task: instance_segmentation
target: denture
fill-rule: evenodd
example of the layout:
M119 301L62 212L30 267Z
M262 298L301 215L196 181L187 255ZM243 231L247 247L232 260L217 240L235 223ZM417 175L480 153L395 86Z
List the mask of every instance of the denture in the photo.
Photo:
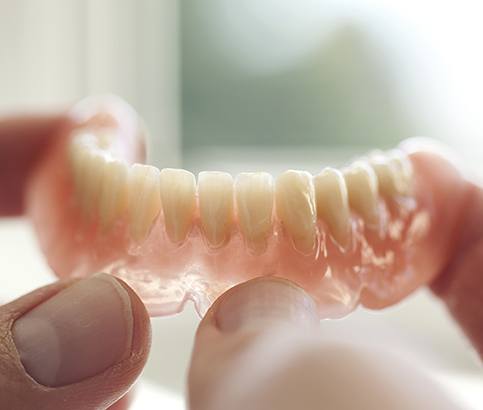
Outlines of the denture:
M233 285L256 277L270 275L289 279L310 293L318 305L321 317L343 317L360 304L376 310L395 303L435 276L447 262L454 232L458 229L457 218L468 196L459 182L461 177L450 162L437 154L420 151L406 144L395 150L373 152L340 169L326 167L317 175L290 169L275 178L264 172L242 173L234 178L226 172L203 171L197 177L183 169L161 169L144 164L145 152L143 129L135 111L116 97L88 98L69 111L69 119L56 143L41 162L30 183L27 205L43 250L51 267L59 277L88 275L103 271L123 278L138 292L152 315L165 315L179 312L188 300L192 300L198 312L203 313L216 297Z

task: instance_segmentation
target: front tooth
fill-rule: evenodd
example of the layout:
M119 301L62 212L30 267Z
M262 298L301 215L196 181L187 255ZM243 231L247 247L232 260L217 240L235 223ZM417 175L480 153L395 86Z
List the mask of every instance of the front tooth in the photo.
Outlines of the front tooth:
M344 247L348 244L350 237L350 228L351 226L347 187L343 176L341 172L332 168L326 168L318 175L314 177L314 184L317 212L318 218L323 220L327 225L331 234L338 243Z
M142 241L147 235L161 208L160 192L159 185L159 169L147 165L135 164L130 169L128 181L130 231L132 236L135 241Z
M194 217L196 206L196 181L194 175L186 170L178 169L171 169L167 168L162 170L160 174L160 192L164 216L164 220L167 234L171 241L175 243L182 243L191 229Z
M198 177L198 188L201 228L209 244L213 247L220 247L224 245L229 238L231 229L233 222L233 179L231 175L223 172L201 172Z
M128 196L128 168L126 164L118 160L108 161L105 166L103 175L99 206L99 213L101 226L105 229L109 229L116 218L121 215L127 206Z
M314 190L310 174L306 172L300 171L289 170L279 176L276 183L276 209L278 217L292 239L296 249L303 253L309 253L314 249L316 240L316 214Z
M84 213L88 218L92 218L98 210L99 197L101 188L102 178L107 161L103 153L97 152L94 150L90 150L85 159L84 175L80 176L81 207Z
M344 170L343 174L347 185L349 204L362 218L368 226L378 226L379 222L378 207L378 190L377 179L374 171L365 161L357 161L349 167Z
M258 173L242 173L237 176L235 187L237 210L240 229L249 248L257 253L263 252L267 246L267 240L272 231L272 218L274 195L273 179L271 175L267 173L260 172Z

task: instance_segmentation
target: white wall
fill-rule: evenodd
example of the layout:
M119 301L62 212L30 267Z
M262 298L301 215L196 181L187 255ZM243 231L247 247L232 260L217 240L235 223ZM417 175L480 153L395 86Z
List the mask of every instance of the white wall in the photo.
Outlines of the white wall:
M153 136L151 149L153 162L174 166L178 160L178 69L177 2L173 0L15 0L0 0L0 113L29 109L50 108L62 105L91 94L111 92L118 94L129 101L142 114Z

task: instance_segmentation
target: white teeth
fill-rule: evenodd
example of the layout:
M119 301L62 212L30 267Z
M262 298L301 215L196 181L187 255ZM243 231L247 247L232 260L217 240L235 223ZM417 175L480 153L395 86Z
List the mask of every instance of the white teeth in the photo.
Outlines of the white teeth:
M132 236L135 241L141 241L146 237L160 210L161 206L159 183L159 170L155 167L140 164L136 164L131 167L128 180L130 231Z
M191 229L196 208L196 183L194 175L187 171L180 169L167 169L162 170L160 174L160 186L161 200L163 209L165 226L167 234L171 241L175 243L182 243L185 239Z
M351 230L351 223L347 187L343 176L341 172L332 168L326 168L318 175L314 177L314 184L317 212L318 218L323 220L327 225L331 234L338 243L344 247L349 243Z
M90 150L88 155L84 158L85 164L84 172L79 186L80 190L81 209L86 217L91 218L95 216L98 209L100 191L101 189L102 177L107 161L102 153Z
M126 164L117 160L106 162L102 179L102 185L99 204L99 214L101 227L108 230L112 225L115 219L120 216L127 207L128 195L128 168Z
M71 146L70 153L71 167L75 193L76 191L76 196L80 203L82 199L82 187L84 183L84 176L87 164L87 158L90 154L91 149L81 144L73 143Z
M239 226L248 247L256 253L261 253L267 248L267 240L272 231L272 218L274 195L273 179L271 175L267 173L260 172L258 173L242 173L237 176L235 187L235 191Z
M201 226L203 233L209 244L213 247L221 247L228 241L233 223L233 179L231 175L223 172L201 172L198 177L198 189Z
M349 204L362 218L368 226L375 227L379 225L378 202L378 190L377 179L374 171L365 161L357 161L343 171L348 191Z
M413 174L412 165L408 157L401 151L396 149L388 152L387 155L389 159L389 162L394 170L395 178L395 185L398 193L402 195L406 195L410 194L411 190L412 174Z
M370 156L369 161L376 174L378 181L379 192L386 197L392 197L398 195L404 195L409 193L411 178L411 165L409 161L403 154L396 150L395 150L386 155L383 153L377 153Z
M276 183L276 209L278 217L286 230L291 237L296 249L305 254L309 253L314 249L316 241L316 214L314 188L311 180L311 176L308 172L288 170L279 176Z

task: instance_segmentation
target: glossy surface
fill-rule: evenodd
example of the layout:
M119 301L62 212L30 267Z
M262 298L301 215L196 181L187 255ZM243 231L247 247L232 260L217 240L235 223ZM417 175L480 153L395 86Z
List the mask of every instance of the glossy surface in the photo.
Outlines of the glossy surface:
M265 251L257 255L247 247L236 220L223 247L213 248L202 235L199 208L195 213L192 228L182 244L172 242L166 233L162 214L157 217L144 240L134 240L130 234L128 212L115 219L110 230L102 229L99 219L85 219L77 201L68 153L69 137L73 130L69 128L62 131L65 135L46 157L31 183L28 196L29 212L50 265L59 276L77 275L82 276L102 271L117 275L127 280L139 293L153 315L165 315L180 311L187 300L193 300L199 313L204 312L214 299L234 284L262 275L277 275L296 282L310 293L318 305L321 317L338 317L346 315L360 303L371 308L380 308L393 304L436 275L446 262L459 214L466 201L468 188L451 163L438 155L419 152L410 153L413 170L412 196L396 196L387 200L377 199L379 227L367 226L357 214L352 214L351 243L344 249L328 235L323 221L317 220L313 252L301 252L294 247L293 240L278 217L273 221L272 234L267 238ZM119 100L109 100L101 103L87 101L73 110L72 118L81 126L98 127L108 125L115 130L114 150L117 158L129 163L142 162L144 155L135 112Z

